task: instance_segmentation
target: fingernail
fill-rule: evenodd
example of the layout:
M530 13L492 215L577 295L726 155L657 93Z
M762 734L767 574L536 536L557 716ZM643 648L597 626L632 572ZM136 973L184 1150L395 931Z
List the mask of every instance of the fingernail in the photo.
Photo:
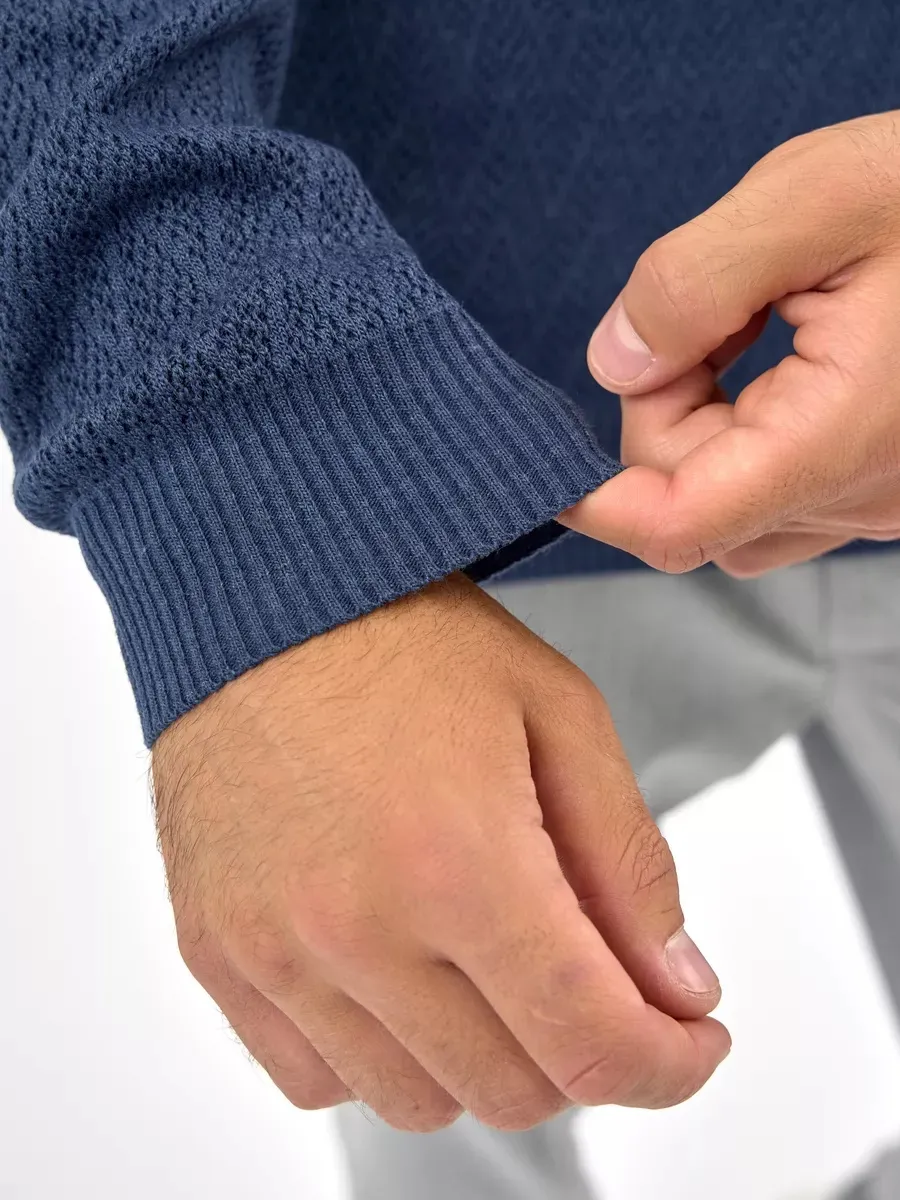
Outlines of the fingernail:
M669 939L666 948L666 955L670 970L679 981L684 989L694 994L707 994L718 989L719 981L714 971L683 927Z
M591 338L588 355L592 368L608 382L617 385L626 385L636 382L648 369L654 361L651 351L634 329L619 297L603 318Z

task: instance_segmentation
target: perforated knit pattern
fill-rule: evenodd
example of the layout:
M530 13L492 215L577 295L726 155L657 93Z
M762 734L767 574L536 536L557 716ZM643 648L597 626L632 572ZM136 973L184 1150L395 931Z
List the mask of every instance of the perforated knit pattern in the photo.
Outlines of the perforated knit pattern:
M36 524L75 534L111 605L148 740L203 696L266 656L509 545L601 482L614 470L569 400L507 358L431 279L379 211L348 159L337 150L276 128L295 7L281 0L50 0L37 6L4 3L0 11L0 147L5 204L0 217L0 417L15 454L17 503Z

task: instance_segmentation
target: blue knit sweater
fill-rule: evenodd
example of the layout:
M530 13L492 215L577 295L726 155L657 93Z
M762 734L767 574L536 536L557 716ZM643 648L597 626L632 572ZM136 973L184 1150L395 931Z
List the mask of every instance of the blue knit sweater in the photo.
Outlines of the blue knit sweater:
M713 201L774 143L818 125L900 105L898 7L890 0L735 0L717 5L675 0L48 0L1 0L0 14L0 419L16 460L16 503L36 524L75 535L111 606L148 741L203 696L265 657L460 567L480 576L557 536L553 515L610 477L617 438L617 403L590 382L583 364L586 339L648 242ZM542 572L621 565L622 557L585 539L566 538L533 561ZM757 372L779 349L776 330L742 368Z

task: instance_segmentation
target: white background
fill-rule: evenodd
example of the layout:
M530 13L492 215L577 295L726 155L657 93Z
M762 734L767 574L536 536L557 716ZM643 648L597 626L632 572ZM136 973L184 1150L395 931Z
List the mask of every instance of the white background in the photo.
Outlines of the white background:
M344 1186L329 1115L292 1110L246 1057L177 958L150 816L146 757L107 612L73 542L31 529L11 508L11 467L4 449L0 453L0 1158L2 1200L344 1200ZM735 1038L735 1050L710 1087L682 1109L653 1115L611 1109L589 1113L581 1125L586 1156L607 1200L789 1200L847 1176L900 1127L900 1042L858 918L794 746L784 742L742 779L722 785L683 808L667 825L682 877L690 928L724 980L722 1013Z

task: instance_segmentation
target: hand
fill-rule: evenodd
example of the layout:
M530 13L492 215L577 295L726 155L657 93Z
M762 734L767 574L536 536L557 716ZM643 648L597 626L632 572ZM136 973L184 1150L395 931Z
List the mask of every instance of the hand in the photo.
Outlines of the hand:
M497 1129L525 1129L574 1102L664 1106L684 1099L703 1084L730 1047L726 1030L706 1015L719 1000L718 982L685 933L671 855L640 797L599 693L583 674L464 578L454 577L268 660L211 696L160 736L152 755L159 826L182 954L250 1050L294 1103L312 1109L358 1097L398 1129L433 1130L452 1122L463 1107Z
M562 516L565 524L630 551L663 570L684 571L711 559L734 575L749 575L813 557L853 539L900 539L900 112L835 125L791 140L763 158L728 195L698 217L653 244L640 258L626 287L591 339L589 359L597 381L623 395L622 459L631 467ZM795 329L794 354L754 381L729 405L716 385L717 375L761 332L771 305Z

